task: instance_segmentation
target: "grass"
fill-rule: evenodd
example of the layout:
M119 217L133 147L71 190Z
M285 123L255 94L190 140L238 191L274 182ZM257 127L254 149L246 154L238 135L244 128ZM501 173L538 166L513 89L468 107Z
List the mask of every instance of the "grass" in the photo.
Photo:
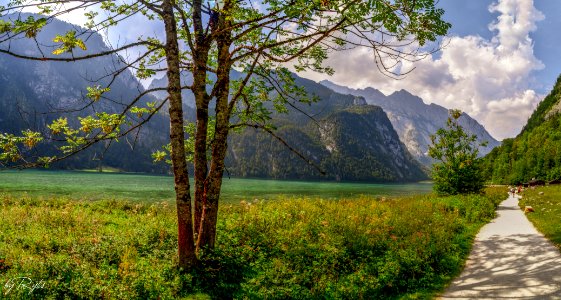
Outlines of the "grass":
M124 172L124 171L118 168L103 166L102 168L102 172L99 172L99 169L83 169L79 171L85 172L89 172L106 173L119 173Z
M526 214L528 218L537 229L541 232L561 250L561 185L551 185L553 186L540 187L533 189L528 189L523 192L523 197L520 201L519 204L522 209L526 206L532 206L536 212ZM539 194L543 192L542 196Z
M495 207L505 197L502 189L488 190L487 195L440 197L429 195L399 198L375 198L363 196L348 199L330 200L304 198L273 201L246 201L222 205L218 227L217 249L204 253L199 267L187 273L177 271L176 248L177 238L174 207L167 202L142 202L109 200L91 201L61 197L47 198L6 194L0 195L0 288L5 297L16 299L200 299L211 298L264 299L430 299L460 271L469 251L474 236L482 225L493 217ZM28 277L37 282L42 281L42 287L30 293L25 289L7 291L4 282L17 277Z
M161 176L134 174L56 171L12 171L8 172L0 172L0 192L27 194L33 197L51 197L66 196L76 199L98 200L103 199L121 199L150 202L174 199L173 178L168 176ZM431 183L397 184L372 184L350 183L285 181L233 178L224 180L222 198L223 202L238 202L242 200L269 199L301 197L307 197L329 199L363 196L388 196L422 194L430 193L432 188Z

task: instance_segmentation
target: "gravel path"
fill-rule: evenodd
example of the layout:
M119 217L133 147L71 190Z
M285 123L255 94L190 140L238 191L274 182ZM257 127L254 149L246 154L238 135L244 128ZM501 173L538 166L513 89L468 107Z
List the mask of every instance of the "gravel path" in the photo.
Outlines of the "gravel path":
M510 197L499 205L497 218L483 227L477 236L465 268L458 278L453 281L440 299L561 299L561 255L558 249L554 246L540 233L533 226L518 207L518 198Z

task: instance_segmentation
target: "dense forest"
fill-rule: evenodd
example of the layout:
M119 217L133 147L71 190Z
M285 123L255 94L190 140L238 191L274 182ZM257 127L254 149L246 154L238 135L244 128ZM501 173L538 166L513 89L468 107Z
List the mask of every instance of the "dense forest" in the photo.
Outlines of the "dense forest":
M496 148L486 156L484 162L486 174L489 181L493 183L515 184L529 181L534 178L548 181L561 178L561 116L558 112L561 112L561 75L557 81L552 91L538 106L519 135L512 139L505 139L500 147Z

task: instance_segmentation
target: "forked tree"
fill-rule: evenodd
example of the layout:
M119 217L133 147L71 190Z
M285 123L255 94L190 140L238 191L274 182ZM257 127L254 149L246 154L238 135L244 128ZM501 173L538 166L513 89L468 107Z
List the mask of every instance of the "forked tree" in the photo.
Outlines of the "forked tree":
M0 55L9 55L23 59L64 62L85 60L101 56L118 54L126 62L124 67L113 72L116 77L124 69L134 70L139 78L146 79L164 72L168 78L166 102L139 105L140 99L159 89L142 90L121 112L81 118L77 127L63 117L49 125L48 134L32 131L0 135L1 158L5 167L30 167L52 163L73 155L101 141L120 137L143 125L163 107L167 107L170 121L170 152L155 152L156 160L169 156L174 174L178 223L179 267L188 268L195 264L200 251L215 244L217 217L228 135L234 128L253 127L273 133L271 118L273 112L287 112L287 107L314 101L295 82L289 70L300 71L309 70L330 74L334 71L323 64L330 52L362 47L371 49L373 66L388 75L404 75L400 62L420 60L438 47L428 49L427 42L434 42L451 27L442 19L443 11L436 7L437 0L287 0L240 0L206 1L201 0L79 1L11 0L0 8ZM165 36L149 36L149 32L132 42L125 42L98 53L89 52L86 37L94 32L118 30L121 23L132 17L158 22L165 32ZM53 36L54 51L32 56L10 49L10 42L16 38L34 39L55 18L71 14L83 14L86 20L82 27ZM186 144L181 93L193 93L196 106L196 122L189 137L192 141L192 161L194 165L194 210L191 203ZM29 149L40 143L48 143L61 139L60 154L46 157L28 157ZM103 95L112 87L94 85L86 91L90 102L103 101ZM193 80L187 85L182 85L181 72L191 72ZM35 11L40 15L23 18L19 17L24 11ZM234 69L244 74L241 78L230 78ZM139 54L132 56L125 56L132 51Z

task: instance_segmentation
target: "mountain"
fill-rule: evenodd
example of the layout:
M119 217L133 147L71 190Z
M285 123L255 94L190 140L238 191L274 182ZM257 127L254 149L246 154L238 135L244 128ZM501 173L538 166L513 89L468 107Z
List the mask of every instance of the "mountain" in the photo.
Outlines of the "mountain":
M529 181L534 178L544 180L552 180L561 179L561 75L551 92L537 107L519 135L512 139L505 139L500 147L493 149L485 158L484 163L487 177L492 183L515 184Z
M71 63L46 61L35 61L16 58L0 53L0 104L2 108L0 115L0 131L18 134L21 130L29 128L45 131L46 125L61 116L67 116L72 125L77 125L77 117L82 117L100 112L119 113L129 102L145 89L125 65L122 58L117 55L108 55ZM152 163L150 156L154 149L167 142L161 135L160 128L168 126L164 116L156 116L148 125L117 142L112 142L107 152L104 145L100 144L69 159L57 163L53 167L70 168L94 168L100 164L130 171L144 171L161 172L166 169ZM76 29L75 25L54 19L37 36L36 40L23 38L1 43L0 47L31 56L42 55L36 45L41 45L41 52L48 54L54 50L52 39L57 35ZM88 51L79 49L73 54L77 56L109 50L100 35L91 33L85 41ZM108 86L111 80L110 91L104 94L102 99L90 105L86 95L88 86L99 85L103 87ZM148 96L141 99L138 106L151 101L156 101L156 98ZM122 72L113 79L108 73L123 68ZM17 15L7 15L1 19L17 18ZM47 147L41 151L53 152L53 147ZM24 14L18 16L24 18L38 15ZM62 57L70 55L65 53Z
M446 126L446 121L448 117L448 109L435 104L426 105L422 99L404 90L397 91L387 96L378 90L370 87L363 89L354 89L338 85L324 79L321 84L341 94L348 94L364 98L368 104L380 106L387 114L401 141L404 143L411 154L426 166L430 166L434 161L428 156L428 146L431 144L430 135L435 133L438 129ZM484 155L488 153L500 143L491 136L482 125L465 113L463 113L459 122L466 131L477 136L480 142L487 141L487 147L480 147L480 155Z
M318 97L319 101L310 105L296 102L289 106L287 114L272 114L276 129L274 133L296 151L313 161L316 167L312 166L288 148L276 138L265 132L247 127L240 133L231 133L228 143L229 147L226 163L227 173L232 176L284 179L322 179L352 181L392 182L416 181L428 178L423 168L410 154L400 141L385 113L380 107L368 105L364 98L336 92L311 80L299 77L294 74L295 83L306 90L307 94ZM149 88L160 87L165 84L166 78L153 81ZM193 103L192 95L184 95L184 103ZM241 78L243 74L232 70L231 78ZM192 79L184 76L183 81L188 85ZM183 107L187 110L193 110L189 104ZM323 176L318 168L327 173Z
M343 181L396 182L418 181L427 178L423 168L409 153L398 137L385 113L380 107L368 105L351 105L346 108L334 111L317 123L312 121L302 124L285 121L277 125L278 130L274 133L311 160L327 174L323 177L320 172L289 150L284 145L267 133L248 128L240 134L233 134L229 142L230 146L226 163L229 173L234 176L251 177L265 177L283 179L327 179Z
M427 178L422 167L415 160L400 141L387 116L381 108L368 105L363 97L337 93L330 89L311 80L296 77L296 83L305 88L308 93L318 97L320 101L311 105L295 102L288 108L289 114L273 114L277 135L285 140L297 151L310 158L322 170L326 171L326 177L299 158L279 141L266 133L248 129L239 134L233 133L229 142L230 148L227 160L228 171L234 176L279 178L348 180L381 182L396 181L415 181ZM103 111L111 113L118 112L137 95L145 90L132 73L125 66L122 58L116 55L109 55L72 63L24 60L6 55L0 55L0 103L4 108L0 113L0 131L15 133L27 128L45 129L45 125L62 115L69 116L69 120ZM135 135L111 144L106 152L104 145L98 145L70 159L58 163L53 167L68 168L92 168L100 164L128 171L165 172L168 166L153 164L150 156L151 152L167 142L169 123L166 118L165 108L161 114L156 116ZM53 49L52 38L76 27L63 21L54 20L36 37L43 53L50 53ZM78 50L74 55L82 55L107 50L102 37L92 33L86 41L87 51ZM14 51L31 55L39 55L35 42L27 39L17 39L8 46ZM87 86L98 85L104 87L111 82L111 89L97 102L90 105L85 96ZM185 116L187 120L195 120L193 96L185 92L184 99ZM140 104L166 98L166 92L142 99ZM166 86L166 78L153 80L151 87ZM120 68L125 68L114 80L105 75ZM232 78L240 78L242 74L232 70ZM192 79L187 75L182 81L188 85ZM48 147L43 151L52 152L53 147Z

